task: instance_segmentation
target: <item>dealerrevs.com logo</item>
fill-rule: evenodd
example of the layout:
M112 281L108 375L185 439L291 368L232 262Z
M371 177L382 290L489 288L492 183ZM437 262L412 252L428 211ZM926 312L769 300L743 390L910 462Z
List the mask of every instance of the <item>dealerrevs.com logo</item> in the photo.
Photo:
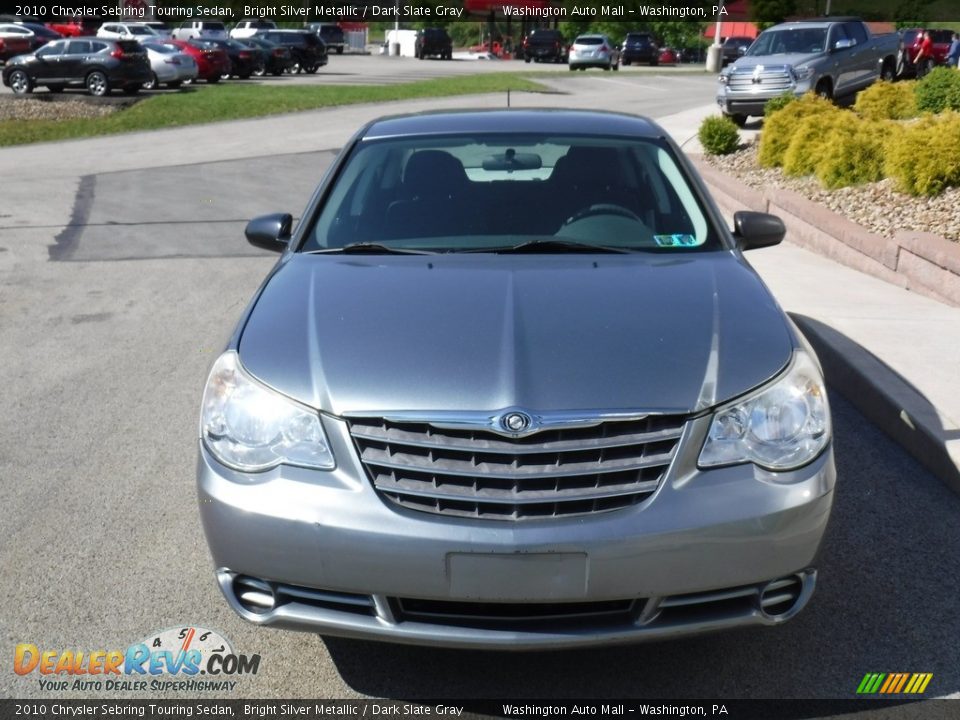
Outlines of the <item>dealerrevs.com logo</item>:
M238 683L237 676L254 675L258 672L261 658L259 654L247 655L235 653L229 641L216 631L193 626L164 629L122 650L62 650L42 649L32 643L19 643L14 650L14 673L27 677L36 676L41 690L49 691L86 690L109 691L148 691L179 690L187 692L206 691L233 691Z

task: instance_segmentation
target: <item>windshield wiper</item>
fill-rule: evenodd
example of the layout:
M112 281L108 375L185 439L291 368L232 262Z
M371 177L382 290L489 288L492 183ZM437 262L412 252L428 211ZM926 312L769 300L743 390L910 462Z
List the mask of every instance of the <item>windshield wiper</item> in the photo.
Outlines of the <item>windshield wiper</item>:
M515 245L497 246L486 248L473 248L464 252L516 253L561 252L606 253L627 254L634 252L630 249L598 245L571 240L566 240L553 238L544 240L530 240Z
M304 254L391 254L414 255L430 255L437 253L434 251L422 250L390 246L378 243L362 242L355 242L336 248L329 248L309 251Z

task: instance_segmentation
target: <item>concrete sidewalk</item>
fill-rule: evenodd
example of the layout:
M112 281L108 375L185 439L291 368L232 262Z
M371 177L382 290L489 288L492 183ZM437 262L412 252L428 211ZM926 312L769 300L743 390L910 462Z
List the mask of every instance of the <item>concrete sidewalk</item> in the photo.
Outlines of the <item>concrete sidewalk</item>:
M841 393L862 412L955 491L960 492L960 309L932 300L789 243L789 236L780 246L751 252L746 256L815 347L833 390ZM704 117L717 112L712 105L678 115L676 125L670 125L671 117L660 120L689 154L702 153L695 131ZM734 211L745 208L720 206L730 222ZM757 131L754 125L741 136L752 140Z

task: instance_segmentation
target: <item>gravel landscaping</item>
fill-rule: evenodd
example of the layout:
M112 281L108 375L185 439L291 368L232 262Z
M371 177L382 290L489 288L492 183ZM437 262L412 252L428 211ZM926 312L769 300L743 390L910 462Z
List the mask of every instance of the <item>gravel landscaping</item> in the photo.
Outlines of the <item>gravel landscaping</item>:
M936 197L914 197L896 191L890 179L877 183L825 191L815 177L786 177L779 168L761 168L757 161L757 147L754 142L727 156L704 156L707 162L718 169L741 180L747 186L762 191L772 187L786 188L794 191L841 214L874 233L891 239L900 230L910 230L931 232L960 243L960 188L951 188Z
M6 96L0 97L0 121L9 120L63 120L83 118L95 118L107 116L136 102L139 98L93 98L83 95L72 95L71 94L43 94L32 97L20 97Z

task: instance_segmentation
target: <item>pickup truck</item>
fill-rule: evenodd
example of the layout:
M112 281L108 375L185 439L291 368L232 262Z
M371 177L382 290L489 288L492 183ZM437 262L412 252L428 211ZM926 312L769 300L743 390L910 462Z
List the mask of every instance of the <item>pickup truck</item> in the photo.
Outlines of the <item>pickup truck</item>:
M196 20L189 20L184 22L172 32L172 37L177 40L186 41L193 39L227 39L227 34L225 26L222 22L218 21Z
M799 96L811 91L829 99L853 95L878 79L893 80L896 74L899 39L896 34L874 36L862 20L851 18L823 18L818 20L789 22L775 26L761 33L745 55L721 71L716 99L722 112L739 125L744 125L748 116L763 116L765 102L788 92Z

